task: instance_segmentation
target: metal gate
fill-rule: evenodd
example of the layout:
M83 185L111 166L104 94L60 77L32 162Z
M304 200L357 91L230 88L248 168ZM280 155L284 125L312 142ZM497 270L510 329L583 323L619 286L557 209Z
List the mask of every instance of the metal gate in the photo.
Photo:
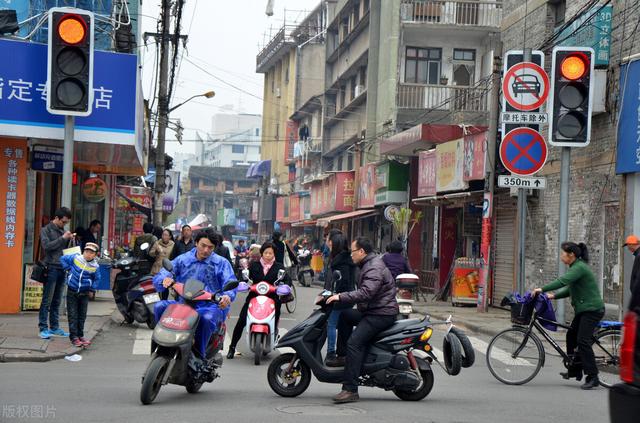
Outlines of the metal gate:
M494 250L494 267L492 297L492 305L499 305L503 297L514 291L515 287L516 267L515 257L517 249L517 204L516 199L509 196L502 196L497 198L496 205L496 220Z

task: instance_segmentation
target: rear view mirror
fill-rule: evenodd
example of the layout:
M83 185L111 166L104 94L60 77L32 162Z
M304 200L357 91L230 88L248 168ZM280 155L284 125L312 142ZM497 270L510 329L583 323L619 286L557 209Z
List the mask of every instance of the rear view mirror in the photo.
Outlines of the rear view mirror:
M342 275L340 271L338 270L334 270L332 274L334 280L337 281L341 280L342 279Z
M170 272L172 272L173 268L173 264L172 263L169 259L166 258L162 260L163 268Z
M285 273L285 270L281 269L278 272L278 280L280 280L284 277Z
M249 270L247 269L243 269L242 272L242 276L244 280L248 281L249 279Z

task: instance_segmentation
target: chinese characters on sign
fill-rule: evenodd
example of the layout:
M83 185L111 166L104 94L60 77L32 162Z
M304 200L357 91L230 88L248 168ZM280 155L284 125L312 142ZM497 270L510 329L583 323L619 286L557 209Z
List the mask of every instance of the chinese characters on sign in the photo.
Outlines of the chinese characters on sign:
M0 77L0 101L8 105L11 101L32 102L35 98L46 103L47 96L46 85L44 82L25 81L21 78L15 79L5 79L5 77ZM99 87L94 87L94 106L96 109L103 108L111 110L111 100L113 96L113 90L101 86Z
M2 241L8 248L16 248L16 232L18 192L19 175L18 168L18 161L24 161L25 151L23 148L4 147L3 154L6 164L6 180L5 209L4 235Z
M464 180L463 176L464 164L464 139L459 140L437 145L436 150L436 187L438 192L441 192L466 189L468 185Z
M436 196L436 153L433 149L432 151L419 152L419 164L418 197Z
M342 172L333 173L328 177L321 181L315 182L311 187L311 214L316 216L332 212L339 212L352 211L354 204L354 171Z
M589 11L583 14L569 26L563 30L558 39L558 45L573 46L592 47L595 52L595 66L607 66L609 61L611 42L611 25L613 10L613 5L596 5Z
M503 112L501 116L502 122L506 124L542 124L547 123L547 113L521 112Z
M353 210L355 189L354 184L354 172L341 172L336 174L337 183L336 190L336 211L349 211Z

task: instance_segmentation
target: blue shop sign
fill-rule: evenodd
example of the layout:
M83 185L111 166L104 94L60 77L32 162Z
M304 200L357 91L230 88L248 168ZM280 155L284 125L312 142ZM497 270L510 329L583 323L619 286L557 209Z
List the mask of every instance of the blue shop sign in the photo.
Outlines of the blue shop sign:
M620 114L617 131L618 138L617 145L616 174L619 174L640 172L640 61L634 61L621 66L620 83L620 93L621 103L619 106Z
M31 166L32 170L55 173L63 173L63 149L53 147L36 145L33 148L31 156Z
M0 135L37 138L64 139L64 116L49 114L46 109L47 45L13 40L0 40L0 57L12 59L3 61L0 71ZM135 145L137 106L136 100L138 85L137 57L133 55L100 51L95 51L94 61L94 101L92 115L85 117L76 117L74 139L80 141Z

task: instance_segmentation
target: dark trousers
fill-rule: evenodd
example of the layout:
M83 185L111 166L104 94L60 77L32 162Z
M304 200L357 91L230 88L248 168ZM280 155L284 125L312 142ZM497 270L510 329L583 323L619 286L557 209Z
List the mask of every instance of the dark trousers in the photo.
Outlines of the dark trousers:
M41 305L39 311L39 330L41 331L49 329L53 331L59 329L59 312L65 285L65 271L60 267L56 267L49 265L48 268L47 280L43 288L43 295Z
M251 300L255 295L251 296L247 296L246 300L244 304L238 317L238 320L234 328L230 347L236 348L237 344L242 336L243 329L245 328L249 304ZM279 320L281 309L281 303L278 297L274 298L275 302L275 312L276 328L277 328Z
M580 313L575 316L568 331L566 336L567 346L567 351L568 355L572 356L577 348L578 352L578 356L581 361L582 368L585 374L589 376L595 376L599 373L595 362L595 358L592 346L594 341L593 335L598 323L604 317L604 310L598 311L591 311ZM579 370L580 366L576 366L575 370Z
M358 379L360 375L363 363L371 340L379 333L393 325L396 319L396 315L364 315L359 311L355 309L342 310L338 324L338 335L337 356L346 356L346 360L344 376L343 390L354 392L358 392Z
M87 292L82 292L80 293L69 290L67 292L67 311L69 326L70 339L72 340L76 338L84 337L84 333L83 330L86 319L89 300L89 296Z

